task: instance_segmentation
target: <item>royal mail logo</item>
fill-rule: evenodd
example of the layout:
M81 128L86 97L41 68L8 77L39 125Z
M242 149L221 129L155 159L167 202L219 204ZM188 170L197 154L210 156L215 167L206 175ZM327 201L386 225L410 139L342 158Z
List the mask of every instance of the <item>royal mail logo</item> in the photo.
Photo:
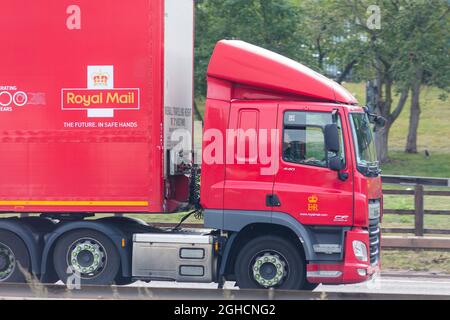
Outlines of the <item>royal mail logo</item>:
M110 79L110 75L100 70L99 72L93 73L92 77L89 79L92 79L94 88L95 87L108 87L108 86Z
M315 212L319 211L319 207L318 203L319 199L317 196L313 195L308 197L308 203L307 207L309 212Z
M88 118L109 118L114 117L114 110L140 110L140 88L114 88L114 66L88 66L87 71L87 88L78 88L62 89L62 110L77 111L87 111Z

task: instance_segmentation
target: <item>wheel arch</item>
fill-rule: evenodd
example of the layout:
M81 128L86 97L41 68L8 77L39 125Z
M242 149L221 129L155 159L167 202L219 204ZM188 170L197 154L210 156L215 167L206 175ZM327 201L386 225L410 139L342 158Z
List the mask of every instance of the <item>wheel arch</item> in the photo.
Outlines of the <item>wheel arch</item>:
M219 273L220 276L234 276L234 265L238 255L243 246L250 240L262 236L273 235L289 241L295 245L298 249L303 258L306 258L304 246L295 232L291 229L289 227L278 224L258 223L253 223L244 227L241 231L232 233L232 237L230 237L231 242L227 244L231 247L224 251L229 252L222 260Z
M49 270L54 271L52 263L51 265L53 251L58 240L67 233L78 230L87 230L96 231L103 234L111 240L116 248L119 255L121 264L120 269L123 277L131 277L131 253L132 241L131 237L117 227L114 223L91 221L78 221L74 222L69 222L65 223L46 236L45 242L45 246L43 250L41 267L42 273L42 280L44 283L49 276ZM125 247L122 247L122 239L125 239Z
M222 258L219 267L219 281L221 281L221 277L230 273L230 266L234 261L233 254L235 255L239 247L239 238L244 236L252 229L261 230L261 234L272 234L276 232L283 237L287 236L298 245L306 261L315 260L317 257L314 251L310 233L307 228L292 216L284 212L258 211L223 210L208 209L204 211L205 228L217 229L229 232L230 235L224 249Z
M30 267L32 274L37 275L41 275L41 258L42 246L39 240L39 234L34 230L27 224L23 223L18 219L2 219L0 222L0 229L13 234L20 238L24 243L27 249L30 260Z

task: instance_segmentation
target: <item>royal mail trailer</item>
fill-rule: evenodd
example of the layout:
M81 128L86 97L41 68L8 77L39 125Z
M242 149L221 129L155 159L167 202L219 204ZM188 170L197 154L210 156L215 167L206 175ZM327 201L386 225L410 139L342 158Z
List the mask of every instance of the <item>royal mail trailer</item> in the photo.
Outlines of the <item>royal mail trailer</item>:
M1 23L5 37L1 63L1 114L2 142L0 148L2 155L0 172L5 182L0 195L6 200L0 203L1 211L108 212L164 212L171 207L170 200L165 200L163 158L170 142L169 135L179 127L192 131L193 13L191 1L167 1L164 9L164 1L134 1L128 4L117 1L78 1L76 5L69 1L6 1L2 4Z
M356 99L341 86L298 63L271 52L240 41L219 41L215 49L207 72L208 86L203 142L200 201L195 200L198 187L192 152L193 59L194 7L192 0L78 1L33 1L13 0L1 3L0 20L5 47L0 54L0 213L0 282L19 282L25 279L19 264L45 282L61 281L79 281L83 284L125 284L137 280L161 280L187 282L218 282L235 279L240 287L311 289L319 283L354 283L368 280L379 268L379 228L382 200L380 175L369 121L378 119L358 106ZM128 214L168 214L190 208L203 213L206 229L157 228L132 217Z

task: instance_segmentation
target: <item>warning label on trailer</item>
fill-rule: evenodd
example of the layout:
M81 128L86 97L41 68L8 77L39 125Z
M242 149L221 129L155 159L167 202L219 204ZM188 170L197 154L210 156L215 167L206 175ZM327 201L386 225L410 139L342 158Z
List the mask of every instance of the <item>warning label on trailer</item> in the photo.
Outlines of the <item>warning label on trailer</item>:
M67 111L85 111L88 118L113 118L116 110L140 110L140 88L114 88L114 66L88 66L87 71L87 88L66 88L61 90L62 110Z

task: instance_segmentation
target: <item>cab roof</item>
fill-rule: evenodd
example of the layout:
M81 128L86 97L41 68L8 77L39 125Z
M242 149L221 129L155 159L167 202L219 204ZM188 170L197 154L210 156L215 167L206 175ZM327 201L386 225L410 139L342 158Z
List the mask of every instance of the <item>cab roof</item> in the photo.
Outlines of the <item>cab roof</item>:
M278 54L242 41L232 40L223 40L218 42L213 53L208 69L208 76L237 83L282 93L307 97L317 100L328 101L352 105L358 104L358 100L343 87L337 83L301 64Z

